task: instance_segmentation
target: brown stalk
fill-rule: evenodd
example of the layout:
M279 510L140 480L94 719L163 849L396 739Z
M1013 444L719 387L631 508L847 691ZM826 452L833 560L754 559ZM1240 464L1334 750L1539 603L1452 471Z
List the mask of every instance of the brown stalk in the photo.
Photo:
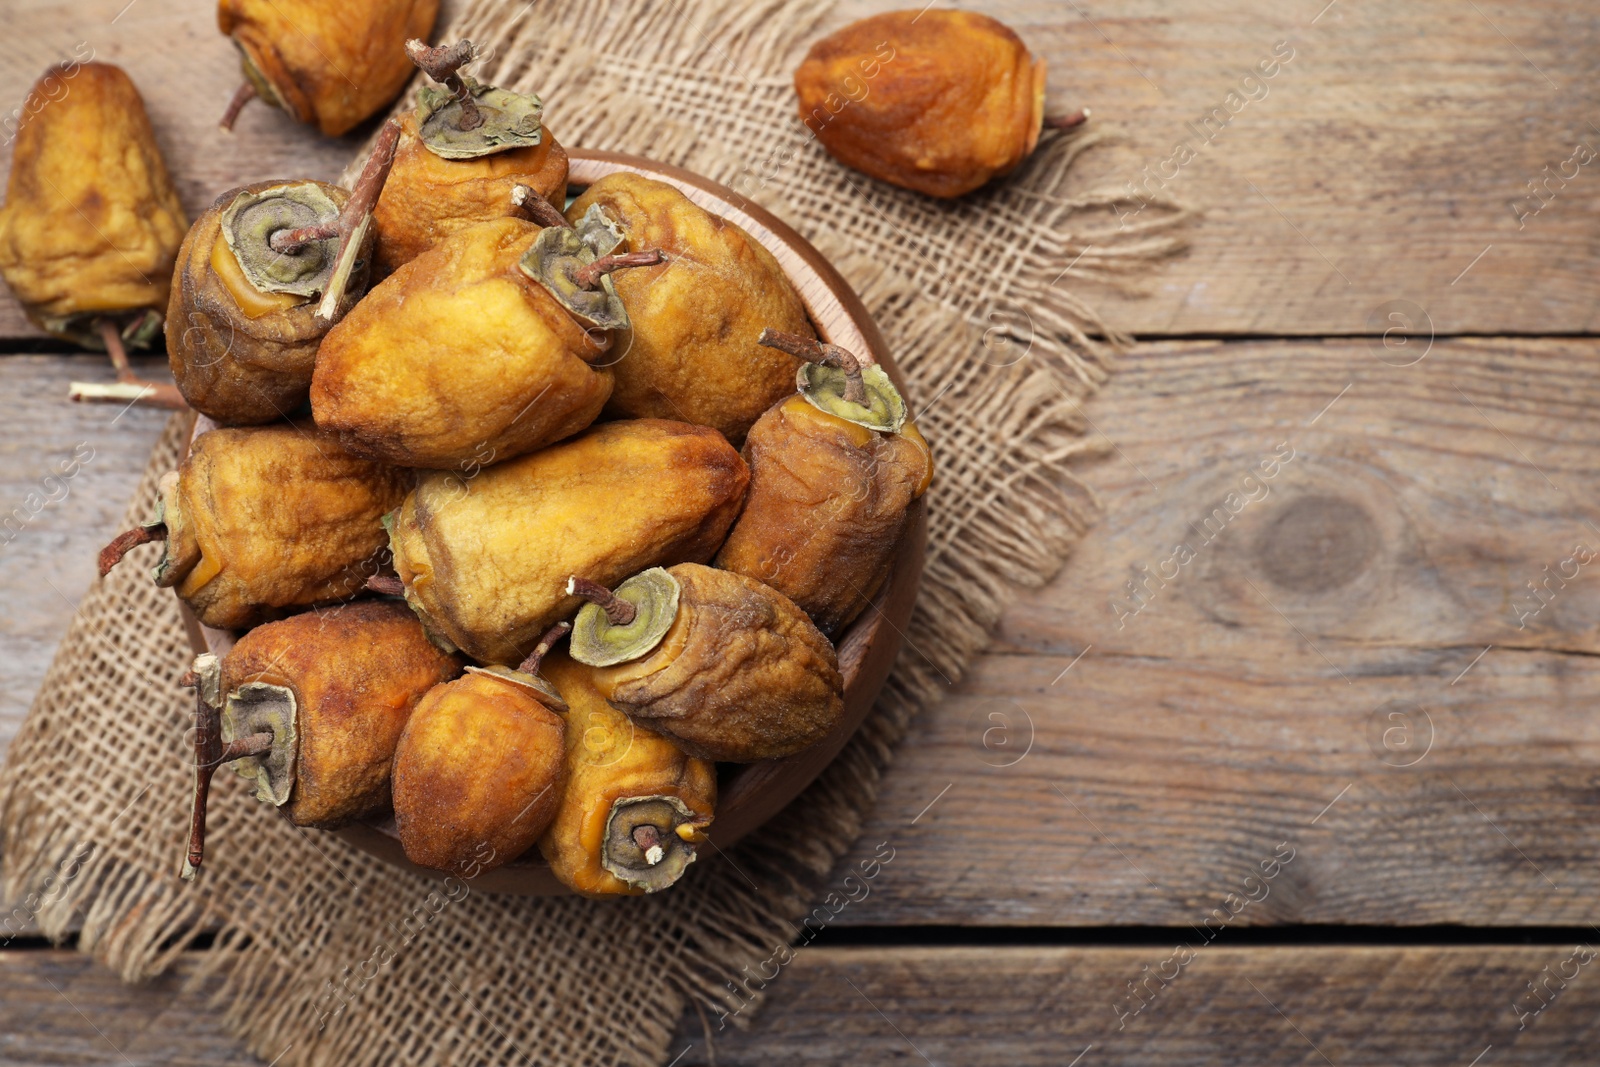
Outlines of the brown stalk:
M253 83L247 80L239 88L230 101L219 124L222 131L231 132L238 116L246 105L259 95Z
M453 92L460 105L458 128L462 130L472 130L482 125L484 120L471 91L459 75L459 68L474 60L474 47L470 41L463 39L450 46L431 47L419 39L407 40L405 47L408 57L433 80L444 85Z
M792 333L766 328L758 338L758 344L781 351L811 363L834 367L843 371L846 375L845 400L859 406L867 406L868 401L861 369L869 363L844 348Z
M596 288L603 276L617 270L634 267L655 265L664 261L665 255L659 248L633 253L614 253L600 257L589 263L575 269L572 274L573 280L581 287L587 290Z
M572 228L572 225L561 212L527 185L518 184L513 187L511 201L514 208L523 212L532 221L544 228Z
M373 575L366 580L365 589L382 595L399 597L404 595L405 589L403 581L396 576L384 575Z
M79 402L134 403L169 410L187 410L188 406L181 394L174 385L154 382L141 378L133 371L123 343L120 329L112 319L103 317L96 320L96 328L106 348L117 374L118 384L114 386L93 383L73 382L69 384L69 399Z
M250 756L260 756L271 749L273 739L271 733L259 733L224 743L221 738L220 709L211 705L205 700L200 676L191 670L180 679L180 685L194 688L196 696L194 719L194 752L196 773L190 835L182 876L186 880L193 880L204 860L205 826L210 784L217 768L223 763Z
M122 559L128 551L137 546L148 543L165 540L168 534L167 528L163 523L152 526L139 526L118 535L100 551L98 558L98 570L100 577L104 578Z
M566 591L570 595L576 595L600 607L605 613L611 625L624 626L633 622L637 614L637 608L631 603L618 597L609 589L599 583L583 578L575 576L569 578Z
M344 207L333 221L287 230L277 230L269 237L268 244L276 252L292 255L301 251L307 244L335 236L342 236L340 255L344 255L344 245L371 211L382 189L393 161L395 149L400 133L399 123L391 119L383 127L361 174L357 180Z
M1087 122L1091 114L1089 108L1084 108L1070 114L1062 116L1046 116L1042 122L1042 127L1064 130L1074 128Z
M549 653L556 643L568 634L572 628L571 623L563 621L555 625L548 630L535 648L518 667L519 672L532 675L536 674L543 659Z

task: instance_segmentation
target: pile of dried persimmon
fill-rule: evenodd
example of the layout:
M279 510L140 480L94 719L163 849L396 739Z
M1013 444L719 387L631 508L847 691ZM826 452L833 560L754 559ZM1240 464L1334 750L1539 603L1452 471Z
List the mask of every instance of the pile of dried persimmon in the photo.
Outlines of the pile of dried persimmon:
M821 341L785 273L764 246L668 184L620 170L568 198L568 156L543 123L541 100L472 79L473 45L426 46L436 11L432 0L388 0L350 7L371 23L308 36L269 0L222 0L222 29L239 45L246 80L223 125L254 97L334 135L384 108L418 67L432 80L414 109L384 124L353 190L311 180L266 180L226 192L189 227L136 88L119 68L94 61L52 68L29 96L0 223L0 272L42 329L110 352L121 381L97 397L191 407L214 422L161 483L157 514L101 552L102 575L137 544L165 542L155 574L206 627L243 632L226 656L200 655L182 681L196 691L194 814L184 876L200 868L209 780L227 762L294 825L329 828L392 811L406 855L417 864L470 877L538 848L564 885L594 896L660 891L681 877L715 816L717 765L788 758L831 734L844 713L836 641L881 588L933 461L894 384L872 359ZM870 174L936 195L959 195L1019 165L1043 127L1043 69L1008 29L980 16L928 11L870 18L818 43L795 76L801 116L831 153ZM176 388L137 379L124 353L163 332ZM354 95L329 73L339 62L364 74Z

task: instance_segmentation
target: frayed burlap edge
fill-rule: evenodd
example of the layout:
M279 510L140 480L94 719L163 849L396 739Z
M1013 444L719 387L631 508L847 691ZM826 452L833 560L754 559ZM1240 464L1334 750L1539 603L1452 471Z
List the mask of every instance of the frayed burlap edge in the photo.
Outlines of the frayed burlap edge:
M188 888L174 878L189 771L180 758L184 703L169 692L186 647L170 596L120 571L86 597L0 779L6 894L36 903L36 922L52 938L80 927L79 945L132 981L162 972L201 930L218 932L198 980L218 979L217 1004L256 1053L285 1065L445 1062L660 1063L685 1001L707 1007L717 1023L747 1024L767 985L760 964L792 939L820 884L861 831L894 748L911 718L955 684L984 645L1009 591L1049 580L1098 509L1073 467L1096 452L1080 406L1109 375L1120 338L1067 282L1133 287L1140 269L1180 249L1181 206L1157 201L1134 228L1111 227L1126 194L1073 190L1068 166L1107 135L1055 136L1011 179L955 204L931 203L845 170L823 155L794 118L786 73L828 9L796 0L720 1L688 6L562 0L530 6L499 1L471 3L445 37L469 36L494 47L484 78L543 92L564 142L634 152L700 171L777 212L827 254L871 308L912 386L913 401L939 461L923 590L893 678L858 735L797 803L722 863L699 863L676 892L616 906L473 896L402 951L384 984L344 1005L343 1026L319 1032L316 994L370 946L384 909L428 892L433 883L392 869L331 839L305 844L224 781L207 884ZM88 697L110 704L145 685L149 740L111 751L83 729L85 671L118 684ZM954 239L971 240L1006 270L977 284L950 275L946 247ZM183 429L175 423L157 448L128 520L147 515L155 477L175 460ZM103 796L92 769L134 766L151 779L129 795ZM251 869L246 834L288 871ZM619 968L617 949L644 934L650 947ZM325 860L351 888L333 881L294 872ZM784 165L752 169L751 143ZM867 205L841 224L839 197ZM595 1018L596 1000L624 1007L609 1018ZM884 254L918 240L915 257Z

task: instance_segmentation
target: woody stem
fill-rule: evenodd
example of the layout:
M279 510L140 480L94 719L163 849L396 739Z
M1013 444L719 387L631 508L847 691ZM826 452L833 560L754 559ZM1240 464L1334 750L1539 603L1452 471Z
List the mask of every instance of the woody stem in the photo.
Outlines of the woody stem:
M68 393L70 399L122 403L139 402L149 406L182 411L188 407L185 400L174 385L149 381L136 375L130 364L118 325L109 316L96 319L95 327L116 370L119 387L73 382Z
M589 263L574 269L572 276L574 281L583 289L593 289L599 285L601 277L619 269L641 266L649 266L661 263L665 258L660 248L632 253L615 253L600 257Z
M269 237L268 244L276 252L293 255L299 253L307 244L336 236L342 237L340 256L346 251L344 246L373 208L386 180L393 161L395 149L400 133L399 124L391 119L382 128L371 153L343 208L335 219L290 230L278 230Z
M273 739L271 733L259 733L224 743L220 735L220 710L205 700L201 679L194 671L189 671L180 679L180 683L195 688L194 738L195 778L190 836L182 875L186 881L194 878L204 860L205 826L210 784L216 770L222 763L250 756L259 756L270 750Z
M844 348L788 332L766 328L758 339L758 344L781 351L811 363L834 367L843 371L846 377L844 398L847 402L866 407L868 402L862 371L864 361Z
M104 578L122 559L129 550L139 545L166 539L168 531L164 523L150 526L139 526L120 534L102 549L98 558L98 568L100 577Z
M605 613L611 625L624 626L633 622L637 614L637 608L631 603L615 595L611 590L597 582L575 576L570 578L567 584L567 594L579 596L600 607Z
M571 224L561 212L527 185L517 183L512 190L511 199L513 207L521 210L535 223L546 228L571 228Z
M366 580L365 586L367 590L388 596L403 596L405 592L404 582L396 576L384 575L373 575Z
M563 621L557 624L547 631L535 648L517 668L521 673L536 674L543 659L557 643L571 631L571 623Z
M463 39L450 46L430 47L419 39L410 39L405 46L409 58L433 80L444 85L454 93L460 105L458 129L471 130L480 127L484 120L471 92L459 74L458 69L474 59L474 47L470 41Z
M247 80L239 87L230 101L219 124L220 128L225 131L231 132L237 118L241 111L249 102L257 97L258 93L253 83Z
M1070 114L1062 116L1046 116L1041 123L1044 128L1062 129L1062 130L1074 128L1083 124L1089 119L1091 113L1088 108L1084 108Z

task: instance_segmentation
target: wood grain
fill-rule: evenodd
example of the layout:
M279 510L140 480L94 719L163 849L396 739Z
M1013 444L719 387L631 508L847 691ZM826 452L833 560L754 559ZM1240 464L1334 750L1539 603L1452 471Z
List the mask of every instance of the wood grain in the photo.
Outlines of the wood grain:
M184 990L201 961L194 952L182 959L167 976L141 986L129 986L85 956L66 950L0 951L0 1005L4 1005L6 1024L0 1027L0 1067L34 1067L41 1064L104 1065L171 1065L175 1067L259 1067L266 1062L253 1056L223 1030L218 1014L207 1006L207 988Z
M1012 603L993 646L949 699L915 723L851 860L860 861L886 840L901 853L869 898L839 916L840 924L1183 924L1199 921L1285 841L1299 856L1238 923L1577 924L1600 920L1600 725L1600 584L1593 561L1564 586L1552 579L1580 544L1598 553L1600 350L1595 341L1439 341L1423 361L1404 370L1377 362L1363 342L1141 345L1089 413L1112 458L1086 472L1106 511L1055 582ZM1295 452L1272 480L1245 480L1283 441ZM1155 578L1181 542L1197 555L1163 585ZM1130 612L1127 582L1148 582L1147 607ZM1213 515L1233 491L1241 510L1224 524Z
M0 357L0 394L7 398L6 424L0 435L0 579L4 608L0 613L0 753L15 734L82 594L94 578L96 552L113 534L168 414L150 409L69 403L66 398L70 380L113 381L115 376L105 356L55 356ZM135 368L153 380L170 380L162 359L137 359ZM60 471L70 468L75 454L88 457L70 478L60 478Z
M668 1055L683 1053L677 1067L787 1067L804 1064L960 1064L964 1067L1204 1067L1279 1067L1284 1064L1403 1067L1448 1067L1516 1063L1546 1066L1592 1064L1600 991L1589 965L1567 964L1575 945L1550 946L1198 948L1188 965L1167 964L1175 946L1100 948L815 948L798 952L747 1032L708 1019L713 1060L699 1019L687 1018ZM1545 967L1576 976L1561 989L1552 977L1546 1007L1519 1027L1513 999L1528 1013L1537 1002L1524 984L1541 979ZM1177 976L1167 983L1149 977L1142 1012L1125 985L1157 971Z

